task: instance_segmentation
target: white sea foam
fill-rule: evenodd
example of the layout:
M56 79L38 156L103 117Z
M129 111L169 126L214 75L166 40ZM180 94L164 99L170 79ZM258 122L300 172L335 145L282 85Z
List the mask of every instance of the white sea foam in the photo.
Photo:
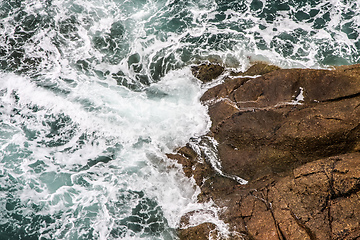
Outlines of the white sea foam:
M4 93L1 99L6 108L2 112L2 121L15 128L22 125L29 131L35 132L35 140L28 139L18 129L2 148L6 148L10 145L17 145L20 151L30 151L26 158L20 158L10 166L5 166L9 174L20 179L26 187L19 191L19 197L22 202L47 203L45 207L51 215L55 215L67 209L62 221L70 223L74 217L81 222L74 214L78 211L84 214L95 211L97 218L90 218L101 239L108 239L110 228L106 231L98 226L113 225L116 218L124 218L134 206L131 202L125 204L124 209L119 209L123 214L112 212L110 217L105 206L118 197L120 188L145 192L148 198L155 199L162 209L170 227L176 227L181 216L190 208L194 209L197 189L193 187L193 182L185 179L178 169L168 169L164 152L171 152L174 148L185 144L190 137L203 134L207 131L209 122L205 109L198 101L200 91L198 82L189 77L190 71L172 71L164 80L151 86L153 96L140 92L132 92L122 87L104 87L96 82L80 82L66 98L37 86L28 79L11 74L2 74L0 86ZM47 136L50 130L44 123L50 115L55 119L60 115L68 116L71 120L70 125L60 130L67 142L58 146L47 146L40 143L50 141ZM114 155L108 165L101 163L81 171L77 170L85 167L89 160L101 156L108 147L112 147ZM42 161L44 170L37 175L30 166L38 161ZM82 134L89 137L83 146L77 146ZM77 183L80 177L90 185L85 187ZM14 107L20 111L16 116L11 116ZM85 210L86 206L91 208L96 204L95 210ZM62 232L60 228L56 234L54 236L61 236ZM64 234L68 237L73 234L71 230ZM35 106L40 110L34 112L30 109ZM17 95L18 101L14 100L13 94ZM25 119L24 114L33 118ZM76 134L70 134L75 128ZM48 228L57 228L51 224ZM15 173L12 168L20 170ZM32 181L36 186L30 186ZM72 226L76 232L77 226ZM23 149L25 143L28 147ZM90 176L95 174L96 178ZM117 149L116 144L120 144Z

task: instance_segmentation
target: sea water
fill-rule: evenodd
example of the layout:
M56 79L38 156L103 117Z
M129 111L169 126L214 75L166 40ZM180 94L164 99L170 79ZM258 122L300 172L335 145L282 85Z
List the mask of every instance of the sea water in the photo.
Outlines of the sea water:
M354 0L187 0L0 0L0 240L25 239L177 239L176 230L180 225L180 217L191 210L199 212L189 223L214 222L225 237L228 232L227 225L217 218L219 208L211 203L203 204L195 203L199 191L193 180L185 177L180 166L165 156L189 141L208 132L210 123L206 108L198 100L207 87L191 76L191 65L207 61L215 62L237 71L245 70L253 61L265 61L282 67L325 68L335 65L360 63L360 0Z

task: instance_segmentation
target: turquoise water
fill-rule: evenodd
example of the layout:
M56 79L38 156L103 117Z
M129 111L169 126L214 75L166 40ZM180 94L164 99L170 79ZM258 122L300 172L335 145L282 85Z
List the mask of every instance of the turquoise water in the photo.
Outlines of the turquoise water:
M0 8L0 239L177 239L176 233L182 214L199 209L200 214L191 221L191 226L206 221L215 222L224 235L228 234L227 226L217 218L217 206L196 203L197 190L193 180L185 178L179 167L164 155L187 143L190 139L205 134L211 124L205 107L200 104L199 97L207 89L191 76L190 66L208 60L220 63L231 69L244 70L254 61L265 61L284 67L326 68L333 65L360 63L360 0L314 0L308 1L286 0L267 1L255 0L230 1L220 0L187 1L143 0L1 0Z

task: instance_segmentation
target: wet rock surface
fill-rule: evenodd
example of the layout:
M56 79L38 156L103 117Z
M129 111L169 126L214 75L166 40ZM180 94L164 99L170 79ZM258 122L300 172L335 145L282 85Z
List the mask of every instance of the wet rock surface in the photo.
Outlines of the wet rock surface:
M224 67L220 65L216 64L209 63L207 64L202 64L198 66L194 66L191 68L193 75L203 82L205 83L213 80L220 76L223 72L224 71Z
M220 218L229 225L230 230L240 239L356 239L360 237L360 65L343 66L330 70L296 69L281 69L262 65L248 70L248 74L244 73L224 79L223 83L210 89L202 96L201 101L208 106L212 124L209 135L218 141L216 153L221 162L221 169L225 175L220 174L208 160L205 153L196 152L190 144L179 150L177 154L169 154L170 158L175 159L182 164L186 176L194 178L201 190L197 200L204 202L212 201L218 206L223 208ZM190 237L193 232L204 228L212 230L205 233L201 239L210 239L217 227L209 223L207 225L183 227L179 230L181 239L197 239ZM247 185L243 185L224 175L237 176L249 181ZM258 77L249 76L264 74Z

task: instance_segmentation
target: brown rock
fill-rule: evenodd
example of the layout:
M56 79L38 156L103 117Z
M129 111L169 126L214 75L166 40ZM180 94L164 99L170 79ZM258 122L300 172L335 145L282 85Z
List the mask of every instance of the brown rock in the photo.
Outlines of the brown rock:
M247 239L325 239L355 239L360 236L360 196L359 179L360 153L357 152L318 160L305 164L295 169L288 176L275 179L271 182L267 181L249 185L239 186L224 178L215 177L203 185L203 195L210 197L218 206L227 208L220 216L225 222L229 224L232 231L236 231ZM209 233L216 227L211 224L205 224L198 227L187 228L180 233L181 239L198 239L193 237L198 235L202 239L209 239ZM182 221L188 223L186 216ZM218 232L212 232L219 236ZM216 237L212 239L222 239ZM252 188L256 185L256 189Z
M202 203L211 199L217 199L219 195L220 196L228 195L232 194L235 190L237 184L234 180L221 176L214 174L214 175L208 178L201 186L202 193L198 196L199 199Z
M218 175L207 161L204 152L199 157L190 147L182 149L173 157L183 164L186 175L194 177L202 192L198 197L199 201L213 201L215 205L224 209L220 214L220 218L229 225L229 230L239 233L231 235L248 239L325 239L360 239L360 76L360 65L336 67L333 71L327 70L295 69L273 70L258 78L235 77L225 79L224 83L208 90L201 99L208 106L212 124L210 135L218 141L217 151L222 167L223 174L237 175L250 181L248 185L241 185L229 178ZM180 235L180 239L195 239L194 231L208 240L216 227L208 224L186 229L186 235ZM260 70L250 69L246 75L251 75L262 69L259 64ZM215 239L221 239L219 232L211 236ZM203 236L198 231L205 231Z
M252 79L246 82L238 88L232 91L229 97L232 101L236 102L240 108L256 108L273 107L277 105L293 102L302 90L305 103L333 101L339 100L357 95L360 91L359 80L359 75L353 74L359 70L355 69L351 69L347 71L333 70L293 69L282 69L264 75L258 78Z
M281 197L282 192L275 187L269 188L269 199L271 199L273 214L275 220L278 226L279 230L283 237L283 239L301 239L308 240L313 239L313 237L306 227L301 223L299 219L295 216L291 209L288 205L285 199Z
M285 219L292 216L301 228L306 231L310 239L347 239L348 236L360 235L359 231L360 215L356 214L360 206L359 195L358 182L353 182L347 185L351 191L345 191L335 196L335 179L338 178L340 168L350 169L348 167L360 164L360 153L353 153L325 159L319 160L302 166L294 171L294 176L281 179L274 187L275 190L269 199L272 203L277 212L279 208L286 209L288 213L275 215L278 222L285 217ZM352 174L358 171L355 169L351 172L342 172L341 177L344 182L353 179ZM294 234L288 231L290 222L282 221L284 223L280 227L284 234ZM279 203L279 200L283 202L282 207Z
M197 226L183 229L178 230L180 239L197 240L207 240L211 238L216 239L217 234L216 225L212 223L204 223Z
M360 153L352 153L313 161L295 169L290 175L276 179L269 184L269 181L257 185L257 190L250 184L220 193L221 186L228 186L217 179L213 192L204 192L219 206L227 208L221 216L223 220L229 224L231 229L245 235L251 239L317 239L321 240L334 239L355 239L360 236L360 191L358 179L358 166L360 166ZM344 189L338 192L339 188Z
M245 223L249 236L256 239L272 239L277 240L280 238L277 224L274 220L270 205L265 196L262 195L261 192L256 192L254 195L250 193L253 198L252 205L251 214L249 217L249 212L245 210L245 213L243 209L243 213L247 215L243 215ZM244 204L247 205L246 201Z
M339 198L332 201L331 206L330 215L333 219L331 224L332 230L332 239L355 239L360 237L360 194L356 193L343 198Z
M224 69L221 65L209 63L207 64L203 64L198 66L194 66L191 68L193 75L204 83L209 82L213 80L219 76L223 73Z
M257 62L251 66L247 71L238 73L234 73L233 75L238 76L242 75L244 76L248 76L263 75L270 72L275 71L280 69L278 66L272 65L262 62Z
M249 80L249 78L226 78L223 84L219 85L216 86L207 90L203 95L200 100L205 103L209 101L211 105L211 101L213 102L217 102L217 101L227 97L235 90L237 89L243 84Z
M237 107L232 104L232 102L228 101L220 101L214 104L209 107L209 114L213 116L212 120L212 124L211 131L215 132L216 130L216 126L217 126L225 120L232 116L234 114L238 112L239 110Z
M190 219L195 215L201 214L202 212L197 211L193 211L188 213L182 217L181 222L182 226L178 230L178 232L180 239L192 240L194 239L205 240L209 239L224 240L249 240L247 235L240 231L234 231L233 229L227 234L221 233L217 227L214 223L207 222L199 224L200 225L194 226L190 225ZM203 210L203 214L207 214L212 215L213 212L208 211L204 211Z
M177 152L177 154L167 154L167 157L171 159L175 160L180 164L182 165L183 169L184 172L187 177L193 177L197 185L202 185L204 178L210 176L208 175L215 174L213 170L208 163L207 163L197 155L195 151L189 146L187 146L180 148Z
M211 129L215 138L219 143L219 152L225 172L249 179L253 179L271 173L281 173L307 162L320 158L353 151L359 148L360 112L360 75L354 74L360 71L360 65L350 68L333 71L325 70L296 69L278 70L254 79L244 80L233 79L234 85L224 82L223 91L219 85L216 90L205 94L209 108L209 114L213 122ZM216 99L215 93L221 93L221 98L217 101L208 102L212 99ZM298 98L300 94L304 96L304 99ZM231 89L230 85L239 87Z

